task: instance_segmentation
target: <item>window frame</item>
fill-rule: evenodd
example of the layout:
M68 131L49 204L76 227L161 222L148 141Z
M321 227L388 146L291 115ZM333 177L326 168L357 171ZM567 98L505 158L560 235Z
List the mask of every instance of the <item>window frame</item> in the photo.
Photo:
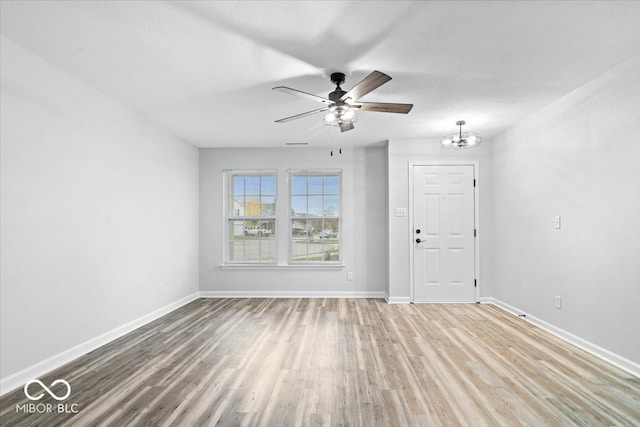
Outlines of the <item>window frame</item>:
M279 242L278 244L280 230L278 210L279 201L278 182L278 171L275 169L227 169L223 171L223 265L232 266L248 265L267 266L277 265L279 261ZM243 230L247 221L272 221L274 225L276 232L273 238L275 247L272 259L266 261L256 260L232 260L230 250L230 239L231 235L230 224L234 220L243 222ZM275 181L274 187L275 193L273 216L265 216L261 215L255 216L240 216L232 215L231 209L232 202L235 198L235 194L233 190L233 176L266 176L273 177ZM262 197L262 192L257 195Z
M287 261L287 265L294 266L302 266L333 267L342 265L343 255L342 256L343 242L342 236L343 226L343 173L342 169L291 169L287 170L288 190L287 199L288 199L287 232L288 248ZM327 216L326 215L310 217L306 217L306 221L324 220L328 218L338 221L338 259L333 261L313 261L307 260L297 261L293 260L293 247L294 243L293 236L293 222L296 217L293 214L293 198L294 194L293 187L293 176L338 176L338 211L337 215ZM323 188L322 196L324 197L325 193ZM310 193L306 193L307 198Z

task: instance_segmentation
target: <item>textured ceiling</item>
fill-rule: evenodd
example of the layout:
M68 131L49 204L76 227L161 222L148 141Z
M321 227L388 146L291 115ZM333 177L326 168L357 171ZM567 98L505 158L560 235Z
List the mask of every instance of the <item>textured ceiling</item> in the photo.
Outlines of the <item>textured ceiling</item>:
M488 141L507 127L640 52L640 1L525 2L521 1L421 1L338 1L174 2L148 1L1 1L1 34L55 65L136 110L164 128L201 147L272 147L304 142L317 147L332 139L357 146L397 138L422 138L435 141L456 129L455 122L463 118L468 124L464 129L480 133ZM343 88L348 90L373 70L380 70L394 79L364 97L363 101L414 103L414 109L407 115L359 112L355 130L342 134L322 124L322 114L308 117L278 125L274 120L322 107L312 101L273 91L272 87L284 85L325 97L334 89L328 74L339 70L348 76Z

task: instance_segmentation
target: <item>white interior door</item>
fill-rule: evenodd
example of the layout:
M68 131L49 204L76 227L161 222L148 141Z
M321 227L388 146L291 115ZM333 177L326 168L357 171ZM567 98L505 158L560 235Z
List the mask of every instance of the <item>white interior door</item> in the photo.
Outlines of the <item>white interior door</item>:
M413 169L414 190L413 199L413 234L414 302L472 302L476 301L475 282L475 218L474 165L452 165L420 166L416 165Z

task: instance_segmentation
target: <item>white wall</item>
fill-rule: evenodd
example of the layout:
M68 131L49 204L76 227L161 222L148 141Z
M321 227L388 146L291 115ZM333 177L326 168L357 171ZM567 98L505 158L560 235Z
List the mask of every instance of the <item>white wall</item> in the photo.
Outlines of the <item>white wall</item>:
M640 57L635 57L523 121L493 142L495 235L493 256L494 270L493 297L582 339L640 364L640 77ZM562 296L562 310L554 308L554 296ZM554 229L554 218L561 215L561 230Z
M383 146L362 148L344 148L342 153L331 157L329 148L235 149L202 149L200 155L200 290L206 295L217 295L328 296L383 296L385 289L386 267L385 162L386 154ZM324 168L342 168L342 242L343 269L292 269L288 268L272 269L222 269L223 257L223 185L222 178L224 169L278 169L278 214L288 218L287 207L287 169L319 169ZM286 263L288 250L286 232L279 240L283 256L282 263ZM347 272L353 272L353 281L347 281Z
M35 56L3 36L1 43L2 104L1 109L1 256L0 276L1 374L3 380L112 330L198 292L198 152L196 148L159 129L117 102ZM159 285L166 283L166 291L161 295Z
M389 190L387 207L389 240L388 263L388 294L390 302L409 302L411 289L410 270L411 243L413 239L413 233L409 228L411 212L409 212L409 162L426 161L444 162L457 161L477 161L479 172L477 180L479 199L478 227L479 249L479 267L477 272L481 297L491 296L491 244L492 232L491 197L491 185L490 146L493 141L485 139L479 147L463 150L444 150L440 148L439 141L411 140L393 140L388 142L388 186ZM394 208L406 208L409 214L405 217L394 217ZM471 126L468 131L476 131Z

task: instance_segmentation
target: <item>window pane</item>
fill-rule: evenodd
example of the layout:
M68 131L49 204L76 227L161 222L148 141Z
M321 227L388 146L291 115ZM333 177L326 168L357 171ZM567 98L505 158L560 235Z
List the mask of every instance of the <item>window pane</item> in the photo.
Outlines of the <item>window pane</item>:
M229 206L229 210L230 210L229 214L231 217L235 217L244 216L244 197L242 196L238 196L234 198L232 196Z
M323 190L322 182L324 177L320 176L309 176L308 179L308 193L311 194L322 194Z
M249 217L260 217L260 200L258 196L247 196L245 199L245 212L244 216Z
M292 212L292 216L296 217L300 216L307 217L307 199L306 195L304 196L293 196L291 204Z
M234 176L232 177L233 183L233 194L236 195L243 195L244 193L244 176Z
M259 195L260 193L260 176L245 176L245 194L250 195Z
M261 179L261 194L264 195L271 195L275 196L276 192L276 177L274 176L262 176Z
M324 219L323 228L324 230L328 230L336 234L335 238L336 237L340 230L339 222L340 220L336 218L337 219ZM326 236L329 237L334 237L332 236Z
M275 216L276 212L276 200L275 196L264 196L264 194L261 198L261 209L260 216Z
M293 219L291 226L291 234L293 239L307 239L312 236L313 231L311 225L306 220L302 219Z
M324 205L323 214L326 216L338 216L340 211L339 206L339 196L328 196L324 195Z
M323 212L323 196L308 196L308 212L309 216L322 216Z
M338 195L339 193L339 176L324 176L324 193L325 195L329 194Z
M310 228L314 237L316 238L318 237L318 233L323 229L323 226L324 220L320 219L321 220L310 220L309 223Z
M291 181L291 190L293 195L306 194L307 192L307 177L305 176L292 176Z

